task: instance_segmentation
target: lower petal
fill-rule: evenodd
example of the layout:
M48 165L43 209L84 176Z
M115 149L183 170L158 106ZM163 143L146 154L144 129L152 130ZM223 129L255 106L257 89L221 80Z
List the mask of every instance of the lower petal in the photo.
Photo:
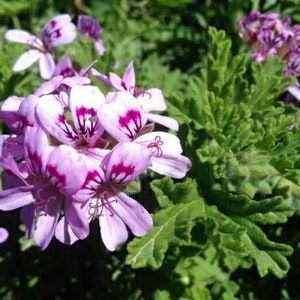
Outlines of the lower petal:
M122 192L120 192L114 197L118 200L110 203L116 213L130 229L132 233L136 236L143 236L151 230L153 226L153 221L151 216L148 212L143 206L133 199Z
M39 63L40 75L43 79L50 79L53 75L55 68L55 63L50 53L47 53L42 55Z
M118 215L113 213L109 210L105 208L104 208L102 212L101 216L99 216L99 222L101 234L101 237L104 244L109 251L115 251L116 247L126 241L128 237L128 234L127 229L123 221Z
M33 235L34 233L34 239L37 245L39 245L43 251L47 246L48 246L54 234L55 230L58 220L59 214L61 207L61 201L50 201L47 205L46 209L39 215L34 230Z

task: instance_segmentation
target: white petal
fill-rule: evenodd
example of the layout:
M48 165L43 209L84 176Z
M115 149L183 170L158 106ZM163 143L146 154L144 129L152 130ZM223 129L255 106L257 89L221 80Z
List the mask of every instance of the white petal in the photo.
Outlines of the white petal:
M17 71L16 72L25 70L26 69L31 66L34 62L41 58L43 54L38 50L29 50L21 55L16 61L13 67L13 71Z
M55 63L53 58L51 54L50 53L46 53L41 56L39 63L40 76L44 79L50 79L53 75L55 68Z

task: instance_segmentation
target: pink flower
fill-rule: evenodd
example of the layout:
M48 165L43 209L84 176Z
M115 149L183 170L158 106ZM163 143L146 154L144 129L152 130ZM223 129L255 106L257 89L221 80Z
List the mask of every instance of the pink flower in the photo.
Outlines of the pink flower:
M85 163L73 148L65 145L54 147L49 146L48 142L48 138L41 129L33 127L26 127L24 144L25 150L25 161L27 169L27 173L21 173L16 163L1 165L20 178L23 184L0 192L0 209L5 211L23 207L21 213L21 217L27 228L26 235L28 238L33 234L36 243L44 249L48 246L54 234L57 223L62 213L65 215L73 231L79 239L85 238L89 233L88 223L85 219L84 215L80 214L76 208L72 199L72 195L78 191L84 182L87 174Z
M65 13L64 15L60 15L49 20L41 33L41 39L34 35L22 30L13 29L6 32L5 37L9 41L26 44L32 48L27 51L18 58L13 67L13 71L21 71L26 69L32 65L35 61L39 60L39 64L40 76L45 79L48 79L52 77L55 67L55 63L52 54L55 47L73 42L76 37L76 30L75 26L71 21L71 17Z
M97 19L90 17L92 16L83 15L79 15L78 20L78 27L80 32L82 36L87 36L91 38L95 41L95 46L98 52L101 56L104 54L105 50L104 46L103 41L100 37L102 33L103 30L99 23Z
M120 143L105 157L101 165L97 165L94 161L90 160L88 164L88 174L85 182L81 190L74 195L75 199L87 198L88 202L83 206L90 221L98 217L102 240L109 251L114 251L117 246L125 242L128 237L128 227L135 236L142 236L149 232L152 228L153 224L152 218L144 207L123 192L125 185L136 179L140 174L146 170L149 164L149 152L147 148L141 145L132 143Z
M179 126L177 121L169 117L151 113L149 112L154 111L164 111L167 107L165 103L163 95L161 90L157 88L152 88L145 91L141 90L135 86L135 72L132 60L128 65L126 69L122 78L116 74L111 72L108 77L100 73L96 69L91 69L93 75L98 79L104 83L111 86L113 89L113 91L125 91L133 95L138 103L147 114L147 119L152 122L160 124L169 128L173 130L177 131ZM107 99L115 101L116 98L122 97L122 94L119 95L114 92L108 94Z

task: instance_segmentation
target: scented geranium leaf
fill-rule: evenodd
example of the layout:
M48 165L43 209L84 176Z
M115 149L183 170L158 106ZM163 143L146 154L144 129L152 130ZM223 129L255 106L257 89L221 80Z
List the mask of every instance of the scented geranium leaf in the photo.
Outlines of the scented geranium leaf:
M290 267L289 263L286 256L290 256L293 252L293 248L288 245L278 243L270 241L260 228L250 221L245 218L241 218L237 217L232 219L247 230L247 235L249 238L249 246L247 251L251 257L255 260L258 271L261 277L265 276L270 272L274 274L276 277L281 278L285 276L288 271Z
M155 269L159 268L162 264L165 254L169 247L173 245L185 245L189 243L191 239L191 231L193 227L195 218L203 216L203 203L201 197L192 201L185 203L178 203L160 211L154 215L154 227L150 233L141 238L136 238L128 244L127 248L128 250L128 255L126 259L126 263L131 265L134 268L139 268L149 266Z
M199 195L196 182L189 178L184 182L176 183L176 185L170 177L166 177L161 179L153 180L150 185L161 207L165 208L173 204L185 202L191 202L197 199L199 199ZM204 214L204 207L202 204L201 209Z
M174 271L179 277L179 281L187 284L184 288L184 296L190 296L195 291L201 291L204 295L201 297L191 297L187 299L222 299L226 300L231 299L237 299L235 296L239 290L239 285L230 279L231 273L224 269L221 262L218 258L216 250L212 244L209 244L201 255L197 256L181 257Z
M247 55L239 55L232 58L231 49L231 41L226 36L225 31L217 31L216 28L210 27L209 30L209 35L210 39L209 48L207 59L207 65L206 76L203 77L207 79L207 89L214 92L218 96L222 98L227 102L236 102L236 100L245 98L248 92L247 83L243 76L246 71Z
M276 196L272 198L255 201L245 195L229 195L222 192L216 192L211 195L217 206L207 206L208 223L205 224L208 234L221 255L226 265L231 269L237 267L236 258L251 258L255 260L259 272L261 276L265 276L268 272L272 272L276 276L280 278L284 276L289 269L289 265L286 256L291 255L293 249L287 245L271 241L258 225L267 224L285 223L289 217L294 214L294 210L289 203L280 196Z

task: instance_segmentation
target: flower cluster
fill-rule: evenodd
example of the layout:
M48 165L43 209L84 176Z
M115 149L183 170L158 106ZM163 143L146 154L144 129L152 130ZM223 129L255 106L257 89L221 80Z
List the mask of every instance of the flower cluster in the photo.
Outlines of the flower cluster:
M0 165L4 170L1 175L3 189L0 193L0 209L6 211L21 208L21 220L26 226L26 238L33 237L37 245L44 249L48 246L53 237L66 244L71 244L88 236L90 222L96 219L99 223L102 241L108 250L113 251L128 239L128 231L139 237L149 232L153 226L152 217L144 207L126 193L127 186L149 170L175 178L183 178L191 166L190 160L182 154L181 142L174 134L153 130L156 123L173 130L178 130L178 123L171 118L154 112L167 110L161 89L155 88L143 91L136 86L134 64L130 62L122 78L113 73L106 76L90 66L78 72L73 68L71 59L67 57L55 64L52 51L55 46L71 42L74 38L74 26L66 14L54 18L48 22L43 31L41 40L25 32L8 30L6 36L9 40L23 42L34 48L21 56L14 66L15 71L23 69L36 59L40 59L41 76L48 79L33 94L24 97L12 96L6 99L1 107L0 116L10 130L9 134L0 136ZM97 48L104 52L103 43L98 41L102 29L89 16L79 18L80 32L94 39ZM97 87L90 84L89 71L97 78L112 88L106 95ZM24 58L33 55L29 62Z
M253 11L247 16L241 17L237 22L240 29L240 35L244 41L250 45L255 49L252 55L253 60L257 62L264 62L268 56L278 56L287 63L283 76L289 76L300 77L300 25L291 25L291 21L289 17L280 20L280 15L276 13L271 13L263 14L257 11ZM282 101L287 104L300 105L300 83L298 79L297 82L289 87L287 91L282 96Z
M240 35L244 41L253 46L255 50L252 55L253 59L257 62L263 62L269 55L275 55L280 57L288 63L285 71L285 75L300 76L300 25L291 26L291 22L289 16L281 20L280 15L274 13L262 14L257 11L252 11L249 15L241 18L237 22L240 29Z

